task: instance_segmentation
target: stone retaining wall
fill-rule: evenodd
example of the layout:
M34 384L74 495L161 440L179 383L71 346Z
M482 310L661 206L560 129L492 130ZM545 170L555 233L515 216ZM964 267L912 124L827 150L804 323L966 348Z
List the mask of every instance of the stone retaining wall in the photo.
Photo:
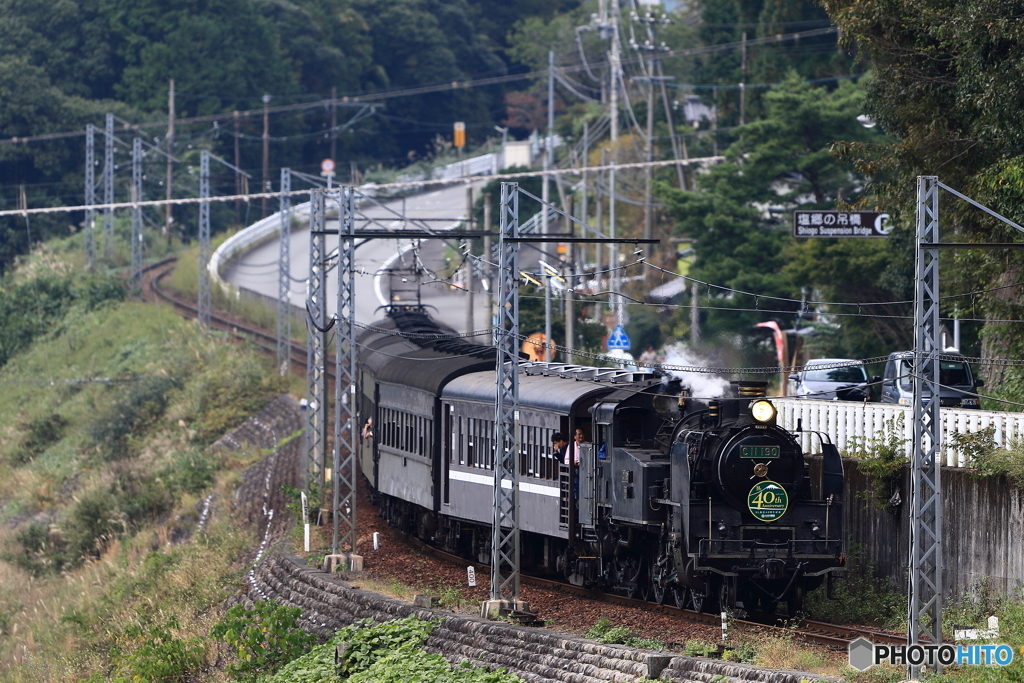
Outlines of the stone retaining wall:
M330 575L313 568L294 555L278 551L264 552L287 532L288 521L280 486L295 483L303 439L295 438L279 449L275 446L302 426L304 416L296 401L284 395L271 403L251 420L218 442L216 446L237 451L247 446L276 450L243 473L233 512L262 533L262 544L254 553L253 566L247 577L248 592L234 600L251 607L253 599L273 601L302 609L301 627L328 638L341 628L365 618L381 622L412 616L437 623L424 647L429 652L441 654L454 664L469 660L474 664L511 671L530 683L553 681L568 683L628 682L644 677L683 683L739 683L744 680L765 683L794 683L826 681L823 677L797 672L780 672L696 657L673 656L563 636L547 631L418 607L355 587L347 579L357 575Z
M695 657L673 656L557 635L547 631L418 607L357 588L343 578L327 574L306 565L304 561L288 553L272 553L255 569L255 584L261 596L303 610L301 626L307 630L326 636L351 623L367 618L380 622L412 616L437 623L425 645L427 651L441 654L454 664L467 660L477 665L505 668L529 682L558 681L566 683L626 682L648 677L681 683L695 683L757 681L763 683L793 683L825 681L829 679L805 673L764 670L751 666Z

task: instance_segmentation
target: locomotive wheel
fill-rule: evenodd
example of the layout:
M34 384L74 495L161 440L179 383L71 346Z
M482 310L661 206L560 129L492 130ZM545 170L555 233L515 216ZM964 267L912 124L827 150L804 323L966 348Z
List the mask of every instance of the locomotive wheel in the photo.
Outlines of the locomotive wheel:
M794 586L787 599L787 611L790 618L796 617L803 610L805 590L803 584L799 584Z
M671 590L675 606L680 609L686 608L689 600L689 589L684 586L673 586Z
M697 612L702 612L706 601L705 595L701 592L693 590L690 590L690 603L693 610Z
M654 602L658 604L665 604L672 590L666 586L662 584L660 580L652 576L651 585L651 593Z
M735 583L726 578L722 583L719 590L719 605L721 610L729 610L735 608L736 598Z

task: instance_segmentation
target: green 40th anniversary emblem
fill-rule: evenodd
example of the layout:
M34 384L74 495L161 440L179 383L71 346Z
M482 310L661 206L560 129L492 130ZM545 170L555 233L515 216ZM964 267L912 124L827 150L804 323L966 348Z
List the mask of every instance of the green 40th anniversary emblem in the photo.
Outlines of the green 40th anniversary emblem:
M771 522L780 518L786 511L788 507L788 494L782 486L775 482L767 480L759 482L753 486L748 495L748 508L755 518L764 522Z

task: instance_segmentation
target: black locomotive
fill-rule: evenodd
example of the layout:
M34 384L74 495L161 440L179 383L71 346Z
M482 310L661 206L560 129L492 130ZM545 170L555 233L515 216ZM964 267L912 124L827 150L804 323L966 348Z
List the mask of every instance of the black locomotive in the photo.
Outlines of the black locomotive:
M797 440L779 425L764 382L732 383L730 395L707 403L690 398L679 381L654 373L520 361L520 496L521 560L523 572L562 576L569 582L706 611L721 608L773 611L782 600L792 613L802 608L804 595L842 568L842 463L836 448L822 435L821 467L814 479ZM360 464L389 523L443 548L481 562L489 562L493 497L495 349L452 339L422 312L394 309L387 320L360 336L360 414L373 418L373 436L360 442ZM580 459L551 452L551 436L579 429L588 439L579 447Z

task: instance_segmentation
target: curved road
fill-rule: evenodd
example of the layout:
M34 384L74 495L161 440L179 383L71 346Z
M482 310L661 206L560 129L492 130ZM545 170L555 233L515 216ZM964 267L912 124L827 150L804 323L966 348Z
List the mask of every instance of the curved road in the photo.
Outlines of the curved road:
M357 323L370 323L381 317L380 307L387 304L390 294L390 282L383 269L413 265L415 254L411 239L367 239L356 244L355 306ZM224 280L238 287L277 299L278 290L278 243L276 239L260 245L229 263L223 272ZM406 198L404 205L405 216L414 219L450 218L454 221L429 221L431 228L439 232L458 226L457 220L466 215L466 186L461 184ZM434 282L427 274L420 289L421 300L430 313L458 332L467 332L466 294L446 283ZM305 307L306 283L309 273L309 231L307 226L293 231L290 246L291 303L301 309ZM357 221L357 229L407 229L395 216L403 211L402 199L385 204L383 208L371 204L364 207L364 215L379 220L375 223ZM431 269L441 269L447 257L461 262L461 256L440 239L423 242L418 251L421 262ZM487 329L487 298L480 279L474 278L474 304L473 327L477 330ZM337 273L332 269L328 274L327 314L332 315L336 309ZM327 235L327 251L337 249L338 237ZM328 221L328 229L338 229L335 221ZM483 184L478 182L473 185L475 193ZM486 343L484 338L478 337L476 341Z

